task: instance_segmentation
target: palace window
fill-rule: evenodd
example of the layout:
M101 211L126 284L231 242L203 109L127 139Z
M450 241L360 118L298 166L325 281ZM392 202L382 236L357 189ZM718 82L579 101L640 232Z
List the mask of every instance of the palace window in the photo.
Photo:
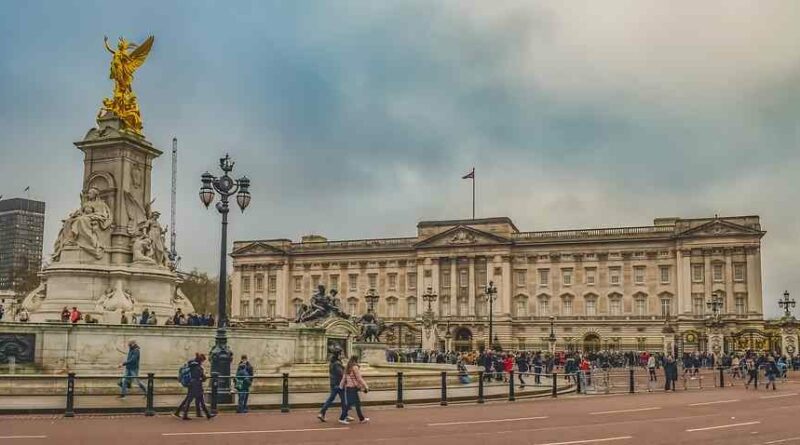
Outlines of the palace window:
M696 283L700 283L704 282L704 265L700 264L693 264L692 267L692 281Z
M670 283L671 279L670 275L670 266L660 266L659 268L660 276L660 280L661 284L666 284Z
M620 267L613 267L609 268L609 281L611 285L619 285L620 283L621 270Z
M545 299L540 299L538 303L538 315L541 316L545 316L549 314L549 300Z
M634 269L634 283L637 284L644 284L645 282L645 266L635 266Z
M517 270L516 272L515 270L515 275L516 285L519 287L525 287L526 285L526 275L527 271L525 270Z
M394 298L389 298L391 299L387 299L387 316L390 318L396 318L397 316L397 300Z
M409 290L415 290L417 287L417 274L415 273L408 273L407 276L408 282L408 286L407 286Z
M635 300L635 315L639 316L643 316L646 315L646 298L644 297L637 297Z
M562 284L565 285L571 285L572 283L572 269L562 269Z
M447 297L443 297L440 301L440 312L441 316L445 317L449 317L450 315L450 299Z
M519 317L523 317L528 315L528 303L527 298L518 298L516 301L516 315Z
M330 275L329 278L329 288L332 290L337 290L338 292L339 282L339 275Z
M267 316L270 318L274 318L276 315L276 301L274 300L269 300L267 306Z
M486 277L487 277L485 269L480 269L476 271L477 279L477 286L481 289L485 288L487 283L487 281Z
M320 283L321 283L321 276L319 275L312 275L312 288L315 292Z
M300 276L296 276L293 278L294 282L294 288L295 292L299 292L302 291L302 277Z
M586 268L585 271L585 281L587 285L594 285L596 282L596 269L594 268Z
M245 293L249 293L250 291L250 277L243 276L241 280L242 288L242 292Z
M296 300L293 300L294 314L295 319L300 313L302 306L302 300L298 299L294 299Z
M442 276L442 288L447 289L449 289L451 285L451 276L450 271L443 271Z
M396 290L397 282L397 274L395 273L390 273L388 276L388 289L391 290Z
M349 300L348 298L348 311L349 315L354 316L357 314L358 308L358 299L354 298L350 298Z
M562 301L562 315L567 316L571 316L573 312L572 307L573 309L572 298L564 298Z
M747 315L747 307L746 294L740 293L735 294L735 309L737 315Z
M725 266L721 263L715 263L712 267L713 282L720 282L724 281L724 271L723 266Z
M704 313L705 304L703 294L699 293L693 293L692 296L692 314L698 316L702 316Z
M241 317L250 317L250 305L249 301L242 301L240 307L240 313Z
M468 271L463 269L459 271L459 283L458 283L460 288L468 288Z
M457 307L458 316L467 316L468 314L468 301L466 297L459 297L457 301L458 304Z
M269 276L268 279L268 292L276 292L277 286L277 277L275 276Z
M377 274L375 273L370 273L369 275L368 273L368 278L369 288L372 289L377 289Z
M263 317L264 315L263 300L261 299L256 299L254 302L254 316L257 317Z
M745 264L741 263L737 263L733 265L734 271L734 281L741 282L745 281Z
M411 297L407 299L407 307L408 317L411 318L416 318L417 316L417 303L416 298Z
M354 292L352 291L357 291L358 283L358 275L356 274L351 274L348 276L349 286L348 284L349 290L349 291Z
M622 314L621 307L621 298L613 298L609 300L610 311L610 315L614 316L618 316Z
M672 313L671 308L671 299L667 298L663 298L660 300L661 304L661 316L665 316Z
M258 274L256 275L255 276L255 292L259 292L257 293L263 292L264 288L264 278L263 274Z
M589 316L593 316L597 315L596 304L597 302L595 298L591 298L586 300L586 315Z
M538 270L539 278L539 285L542 286L548 286L549 284L549 269L540 269Z

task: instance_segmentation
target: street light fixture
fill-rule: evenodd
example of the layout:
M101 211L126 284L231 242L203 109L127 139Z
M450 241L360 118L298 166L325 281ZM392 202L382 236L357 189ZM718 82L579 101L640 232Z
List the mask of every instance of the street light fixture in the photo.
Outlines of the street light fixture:
M489 343L490 341L489 350L493 349L492 343L494 342L493 331L493 303L497 297L497 289L492 281L490 281L486 287L484 296L489 304Z
M554 316L550 316L550 333L548 339L550 346L550 350L552 355L556 354L555 353L555 345L557 340L556 336L554 332L554 326L555 318Z
M790 299L790 295L787 289L783 295L783 300L778 301L779 306L785 311L785 318L791 318L791 311L790 309L795 307L796 303L794 299Z
M719 319L721 310L724 304L723 299L716 293L714 293L711 300L707 302L707 308L711 310L714 319Z
M427 311L428 313L432 313L432 306L431 308L432 303L435 303L438 297L437 295L433 293L433 288L429 286L427 289L426 293L422 295L423 302L427 303Z
M374 306L379 300L380 296L374 288L370 288L364 298L368 305L368 312L374 312Z
M235 164L226 153L225 158L220 158L219 165L224 174L217 178L207 171L201 175L201 186L199 194L201 201L206 208L213 202L216 195L220 197L215 207L222 216L221 233L218 294L217 299L218 312L217 317L217 331L214 345L211 350L211 371L221 377L218 384L219 392L219 402L224 403L232 403L232 395L230 389L230 380L232 356L232 352L227 343L226 329L228 324L226 309L227 277L227 232L229 205L229 198L234 195L242 212L248 207L251 199L249 190L250 182L246 176L237 180L230 177L229 173L233 170Z

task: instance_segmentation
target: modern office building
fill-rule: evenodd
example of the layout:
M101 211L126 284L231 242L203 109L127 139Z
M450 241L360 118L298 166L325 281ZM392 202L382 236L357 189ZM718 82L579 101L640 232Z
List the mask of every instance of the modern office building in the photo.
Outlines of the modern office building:
M44 202L20 198L0 200L0 290L17 292L31 276L40 270L42 263L43 239L45 208Z
M478 349L488 345L489 309L485 288L491 280L498 290L492 306L493 338L503 348L548 349L552 321L558 350L663 350L665 332L675 330L675 351L707 350L710 315L724 332L724 349L768 348L773 340L764 329L762 301L761 242L763 235L758 215L691 219L659 218L650 226L523 232L507 217L481 219L419 222L415 237L330 241L321 236L305 236L299 243L286 239L238 241L233 244L232 317L239 323L278 325L291 322L319 283L337 290L341 308L355 316L366 311L365 295L372 290L380 296L375 309L390 327L381 338L394 347L423 344L422 337L433 331L437 348Z

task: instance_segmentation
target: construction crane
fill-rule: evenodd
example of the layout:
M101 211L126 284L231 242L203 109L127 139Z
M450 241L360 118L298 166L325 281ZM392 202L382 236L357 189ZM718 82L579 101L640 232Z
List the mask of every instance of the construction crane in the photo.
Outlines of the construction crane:
M180 259L177 252L176 245L176 209L177 175L177 138L173 136L172 147L172 155L171 200L170 227L170 247L169 258L173 263L175 270L178 270Z

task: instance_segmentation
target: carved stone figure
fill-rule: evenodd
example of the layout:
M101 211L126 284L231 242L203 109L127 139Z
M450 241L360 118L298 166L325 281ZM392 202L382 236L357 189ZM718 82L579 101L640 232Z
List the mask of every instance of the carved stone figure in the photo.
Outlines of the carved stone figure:
M195 312L194 307L192 303L178 286L172 300L172 303L176 310L180 310L183 314L190 314Z
M471 233L464 230L459 230L450 240L450 244L471 244L476 242L475 236Z
M148 235L141 230L138 235L132 240L132 252L133 256L132 259L134 263L153 265L156 263L152 256L153 256L152 242Z
M100 238L101 233L110 229L112 222L112 216L109 207L99 196L99 190L93 187L81 196L81 207L70 214L68 218L63 221L63 225L55 242L53 260L59 262L61 253L65 247L75 245L86 251L98 259L102 258L106 246L102 245Z
M46 285L43 281L40 285L26 296L22 303L22 307L30 312L34 312L39 308L46 297Z
M144 225L144 231L151 240L152 258L156 264L166 267L168 266L168 257L165 246L165 229L159 224L158 220L160 213L156 211L152 211Z
M103 312L129 311L133 311L135 303L129 290L122 289L122 282L118 281L115 287L107 289L105 293L101 296L96 305L97 310Z

